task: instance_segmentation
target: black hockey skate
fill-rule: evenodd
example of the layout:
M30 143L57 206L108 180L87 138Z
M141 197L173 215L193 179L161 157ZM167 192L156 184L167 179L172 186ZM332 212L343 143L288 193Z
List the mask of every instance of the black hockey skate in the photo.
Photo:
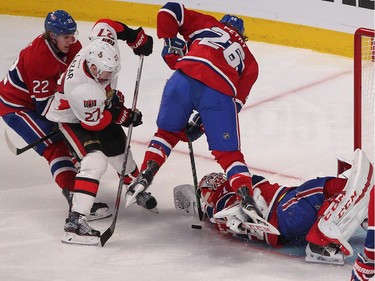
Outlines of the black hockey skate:
M98 245L100 238L100 232L94 229L88 225L86 216L77 212L69 212L69 215L65 222L64 230L65 232L61 242L71 244L92 245Z
M107 204L102 202L95 202L92 207L90 211L90 215L88 215L87 220L87 221L91 221L98 220L106 218L113 216L112 215Z
M136 203L142 207L153 212L158 213L158 211L156 207L157 206L157 202L154 196L150 195L152 194L148 192L140 192L136 197Z
M159 165L154 161L151 160L147 162L147 169L143 171L138 175L137 179L130 184L125 194L125 207L127 207L136 202L142 195L139 198L138 196L141 192L145 192L152 182L155 174L158 170L159 169ZM157 201L155 200L154 204Z
M109 208L107 204L102 202L95 202L91 208L89 216L87 217L87 221L91 221L98 220L106 218L113 216L112 215L109 210ZM71 208L73 196L73 192L71 192L67 189L62 189L62 193L66 199L68 203L69 207L69 211Z

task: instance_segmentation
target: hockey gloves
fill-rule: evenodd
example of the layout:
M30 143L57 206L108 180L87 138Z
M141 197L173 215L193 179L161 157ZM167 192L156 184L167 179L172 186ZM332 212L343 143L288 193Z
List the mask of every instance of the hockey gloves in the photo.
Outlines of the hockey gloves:
M374 278L374 261L366 260L364 256L359 253L352 270L352 276L350 280L353 281L361 281L370 280L373 276Z
M204 134L204 129L201 117L199 113L198 113L196 114L195 114L190 122L186 125L185 130L186 135L189 141L192 142L196 140Z
M173 38L165 38L164 48L162 50L162 56L167 65L173 70L175 70L178 59L184 56L186 52L186 42L176 37Z
M123 105L125 98L122 92L118 90L111 89L111 90L106 93L107 98L105 102L106 107L107 109L112 107L113 106Z
M247 231L242 227L242 223L250 221L249 217L244 213L239 203L230 206L214 214L214 218L216 223L221 223L225 222L227 227L233 232L237 234L247 234Z
M139 55L143 55L147 56L151 54L153 49L153 38L145 33L143 29L141 27L135 30L134 29L133 35L127 41L128 46L133 49L134 54Z
M112 121L116 124L122 125L123 126L128 127L132 124L135 128L136 127L142 124L142 113L137 109L133 111L121 105L117 105L107 109L111 112L112 116Z

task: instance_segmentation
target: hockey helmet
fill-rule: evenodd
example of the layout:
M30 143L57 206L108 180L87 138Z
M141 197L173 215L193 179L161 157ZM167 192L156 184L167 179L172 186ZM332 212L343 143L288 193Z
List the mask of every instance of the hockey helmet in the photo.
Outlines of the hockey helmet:
M198 188L198 192L203 201L212 207L214 206L218 197L218 195L216 191L221 188L227 183L227 179L225 174L223 173L217 173L213 172L204 176L199 183ZM219 193L222 193L220 189Z
M56 11L48 13L45 20L45 31L47 32L52 31L55 36L62 35L75 35L77 32L77 25L73 18L66 12L62 10L56 10Z
M98 77L105 71L111 73L111 77L108 80L112 79L117 76L121 68L121 63L120 56L116 48L106 41L100 40L94 40L89 47L88 53L86 57L86 62L89 68L93 65L95 65L97 69L97 75L95 76L96 80L100 78Z
M236 16L228 14L227 14L223 16L223 18L219 21L227 25L229 25L236 29L239 33L243 35L245 30L244 25L244 23L242 19Z

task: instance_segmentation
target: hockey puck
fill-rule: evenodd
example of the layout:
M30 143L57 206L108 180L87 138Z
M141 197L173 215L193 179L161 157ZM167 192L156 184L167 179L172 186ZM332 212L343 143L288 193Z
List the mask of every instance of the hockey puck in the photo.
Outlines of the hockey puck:
M200 225L192 224L191 227L193 229L202 229L202 226Z

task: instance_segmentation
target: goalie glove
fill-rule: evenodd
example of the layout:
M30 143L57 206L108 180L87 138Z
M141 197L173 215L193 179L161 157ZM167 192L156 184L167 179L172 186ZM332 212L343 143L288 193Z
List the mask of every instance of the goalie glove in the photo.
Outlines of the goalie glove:
M204 129L201 117L199 113L195 114L191 121L186 125L185 130L186 135L189 141L192 142L196 140L201 137L204 133Z
M142 124L142 114L137 108L133 111L121 105L115 105L117 106L113 106L107 110L112 114L112 121L116 124L122 125L123 126L128 127L132 124L135 128L136 127Z
M127 41L128 46L133 49L134 54L139 55L143 55L147 56L151 54L153 49L153 38L145 33L143 29L140 26L138 29L134 30L132 36Z
M247 230L242 227L242 223L248 221L249 221L249 217L245 214L239 204L240 203L237 203L220 211L215 214L214 215L215 221L218 220L217 223L222 223L222 220L224 220L226 224L227 227L233 232L237 234L248 234Z
M186 49L187 50L185 41L182 40L176 37L172 38L165 38L164 47L162 50L162 56L167 65L173 70L177 69L176 68L176 64L179 58L183 57L186 53Z

